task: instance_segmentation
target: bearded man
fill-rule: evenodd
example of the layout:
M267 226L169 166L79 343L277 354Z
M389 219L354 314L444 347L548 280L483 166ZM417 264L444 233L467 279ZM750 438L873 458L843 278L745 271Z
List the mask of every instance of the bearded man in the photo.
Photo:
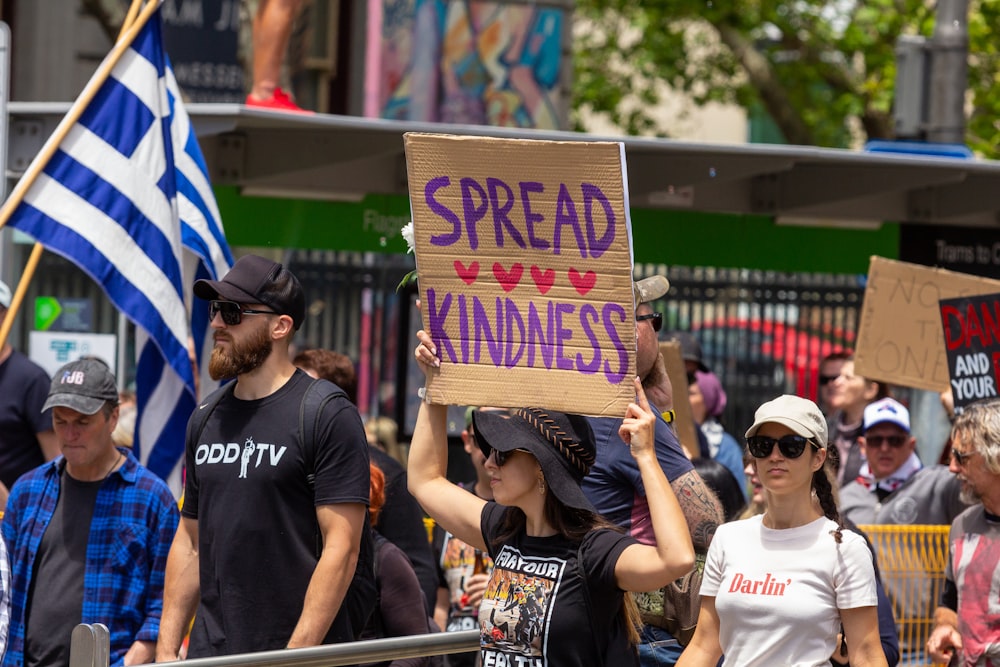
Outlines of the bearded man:
M368 529L369 463L364 425L354 404L332 384L308 431L300 423L300 410L315 381L291 363L288 345L305 318L305 297L300 283L287 268L262 256L243 256L220 281L200 280L194 284L195 296L208 300L215 343L209 367L213 379L237 378L204 401L190 419L186 442L186 484L182 517L167 560L163 615L157 651L157 661L177 661L185 632L194 616L188 657L202 657L311 646L352 640L361 629L350 609L349 588L358 571L371 564L359 563L359 548Z

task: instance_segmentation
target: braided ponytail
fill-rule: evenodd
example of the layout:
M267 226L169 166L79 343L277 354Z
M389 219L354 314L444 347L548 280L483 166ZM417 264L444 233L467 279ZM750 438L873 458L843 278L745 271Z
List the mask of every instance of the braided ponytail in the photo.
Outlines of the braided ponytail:
M833 533L835 540L838 544L842 542L843 523L838 510L836 497L834 493L832 480L835 474L834 469L836 454L832 458L829 454L823 465L813 473L812 487L816 494L822 510L825 516L837 524L837 528Z

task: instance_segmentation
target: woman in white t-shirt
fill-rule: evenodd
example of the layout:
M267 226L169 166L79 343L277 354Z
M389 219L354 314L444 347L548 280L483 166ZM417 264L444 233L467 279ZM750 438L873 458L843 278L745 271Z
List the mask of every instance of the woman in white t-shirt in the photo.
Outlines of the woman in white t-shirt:
M814 402L787 394L760 406L746 434L748 449L767 500L765 514L720 526L710 546L701 587L701 607L696 633L678 662L678 667L714 667L724 654L724 666L769 667L776 665L811 667L829 664L842 625L852 667L887 665L880 643L874 569L870 552L860 536L843 530L827 473L827 422Z

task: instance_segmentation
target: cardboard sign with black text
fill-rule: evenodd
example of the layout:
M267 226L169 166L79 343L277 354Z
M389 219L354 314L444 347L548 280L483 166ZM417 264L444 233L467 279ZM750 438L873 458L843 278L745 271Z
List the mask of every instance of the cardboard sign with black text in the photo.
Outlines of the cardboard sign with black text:
M940 310L955 410L957 415L967 405L978 400L998 396L998 365L1000 361L1000 293L978 296L940 300Z
M427 398L435 403L512 407L535 406L580 414L622 416L635 394L635 332L631 234L623 144L615 142L565 142L407 133L404 138L423 324L434 340L442 364L427 384Z
M1000 292L1000 281L873 256L871 260L855 351L855 373L865 377L903 386L942 392L950 386L948 363L943 342L939 304L943 300Z

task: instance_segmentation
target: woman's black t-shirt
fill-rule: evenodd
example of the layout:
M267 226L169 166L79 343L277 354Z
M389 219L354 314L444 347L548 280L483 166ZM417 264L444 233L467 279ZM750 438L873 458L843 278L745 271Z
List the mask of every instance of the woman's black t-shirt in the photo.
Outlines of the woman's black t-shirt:
M481 521L483 535L495 564L479 610L483 667L512 667L617 666L638 664L634 647L629 644L622 616L623 591L616 586L614 570L616 562L625 548L636 543L634 539L613 530L592 530L580 544L558 535L544 538L530 537L522 533L500 546L491 546L502 527L504 514L509 508L490 502L484 508Z

